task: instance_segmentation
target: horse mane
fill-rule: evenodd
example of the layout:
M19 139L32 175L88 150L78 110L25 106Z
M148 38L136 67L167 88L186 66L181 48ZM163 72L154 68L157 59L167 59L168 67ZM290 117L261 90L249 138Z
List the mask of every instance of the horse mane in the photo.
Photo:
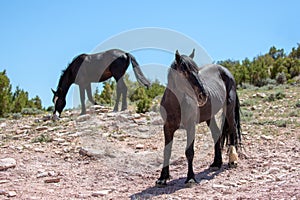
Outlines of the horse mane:
M73 79L70 81L74 82L78 71L81 64L83 62L86 55L87 54L81 54L73 58L73 59L63 71L62 69L61 75L59 79L58 89L60 87L62 87L63 81L67 78ZM76 73L74 77L74 72Z
M182 61L183 64L184 62L190 72L194 72L198 73L199 69L197 65L193 60L193 59L188 56L184 55L182 57L181 55Z
M182 57L181 55L181 61L186 67L190 74L191 73L196 74L200 88L200 89L205 96L207 96L207 93L204 86L203 81L198 75L198 71L200 70L197 65L192 58L188 57L190 56L183 55Z

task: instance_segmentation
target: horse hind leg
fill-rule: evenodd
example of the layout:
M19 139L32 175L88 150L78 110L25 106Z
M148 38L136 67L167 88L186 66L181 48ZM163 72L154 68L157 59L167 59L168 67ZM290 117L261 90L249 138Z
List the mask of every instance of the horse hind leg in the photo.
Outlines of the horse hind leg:
M120 85L122 96L122 106L121 111L123 111L127 109L127 90L128 90L123 78L121 78L120 81L121 81Z
M236 126L234 108L233 104L227 107L226 118L225 123L228 123L223 127L227 129L222 131L227 131L229 142L229 160L228 165L230 168L234 168L237 167L238 163L238 155L236 150L237 142L237 130Z
M222 162L221 142L221 135L220 130L217 125L215 118L216 117L214 117L207 121L207 125L209 126L214 142L214 152L215 150L214 160L210 167L212 170L216 170L220 169L223 163Z
M87 95L89 100L93 105L97 105L97 104L94 100L92 95L91 84L88 84L88 86L86 88Z

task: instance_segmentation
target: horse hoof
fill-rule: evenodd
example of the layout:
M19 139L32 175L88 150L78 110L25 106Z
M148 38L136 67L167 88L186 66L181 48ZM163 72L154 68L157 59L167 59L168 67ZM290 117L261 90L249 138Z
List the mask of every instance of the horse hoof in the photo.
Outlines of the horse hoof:
M54 115L50 118L54 121L60 120L59 119L59 118L56 114L52 114Z
M228 164L229 168L237 168L238 164L237 161L232 161L234 162L229 162Z
M209 169L212 171L217 171L221 169L222 165L222 163L215 163L214 161L214 163L210 165Z
M158 180L155 182L155 186L160 188L165 187L167 186L166 181L166 179L162 179L164 180Z
M187 181L185 181L185 187L190 188L191 188L197 184L198 184L198 183L195 178L193 178Z

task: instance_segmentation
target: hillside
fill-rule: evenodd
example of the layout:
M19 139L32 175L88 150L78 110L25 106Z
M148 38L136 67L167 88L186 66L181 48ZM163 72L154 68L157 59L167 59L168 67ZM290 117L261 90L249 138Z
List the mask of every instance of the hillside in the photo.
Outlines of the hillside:
M159 177L162 164L163 140L162 122L159 113L151 112L144 114L138 114L130 110L123 112L113 113L110 108L94 106L89 109L87 115L78 116L80 111L76 110L63 112L63 117L58 121L52 121L49 114L30 116L24 116L19 119L0 119L0 126L0 191L0 199L95 199L99 198L108 199L269 199L300 199L300 193L300 90L299 85L293 86L285 85L239 90L242 112L243 147L240 151L240 161L237 169L228 169L226 150L224 149L223 160L225 164L220 170L214 172L207 169L213 159L213 142L207 126L203 123L197 126L195 149L194 168L199 184L192 188L185 188L184 183L187 171L187 165L184 153L186 140L185 131L180 130L175 133L170 170L172 177L166 188L155 188L155 181Z

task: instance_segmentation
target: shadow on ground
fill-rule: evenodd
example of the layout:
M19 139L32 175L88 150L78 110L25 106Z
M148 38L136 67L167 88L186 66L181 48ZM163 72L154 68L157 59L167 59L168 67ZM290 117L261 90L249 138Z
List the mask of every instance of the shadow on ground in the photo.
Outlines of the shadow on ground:
M158 196L166 194L172 194L179 190L187 188L184 182L185 182L186 177L182 177L184 178L180 178L172 180L168 182L167 181L167 186L162 188L154 186L152 187L147 188L144 190L138 193L134 194L130 196L131 200L150 199L155 196ZM228 165L225 165L220 169L216 171L212 171L211 169L206 169L203 171L195 175L196 180L200 183L195 185L196 188L198 184L201 184L201 181L206 180L210 180L212 179L219 174L228 169Z

